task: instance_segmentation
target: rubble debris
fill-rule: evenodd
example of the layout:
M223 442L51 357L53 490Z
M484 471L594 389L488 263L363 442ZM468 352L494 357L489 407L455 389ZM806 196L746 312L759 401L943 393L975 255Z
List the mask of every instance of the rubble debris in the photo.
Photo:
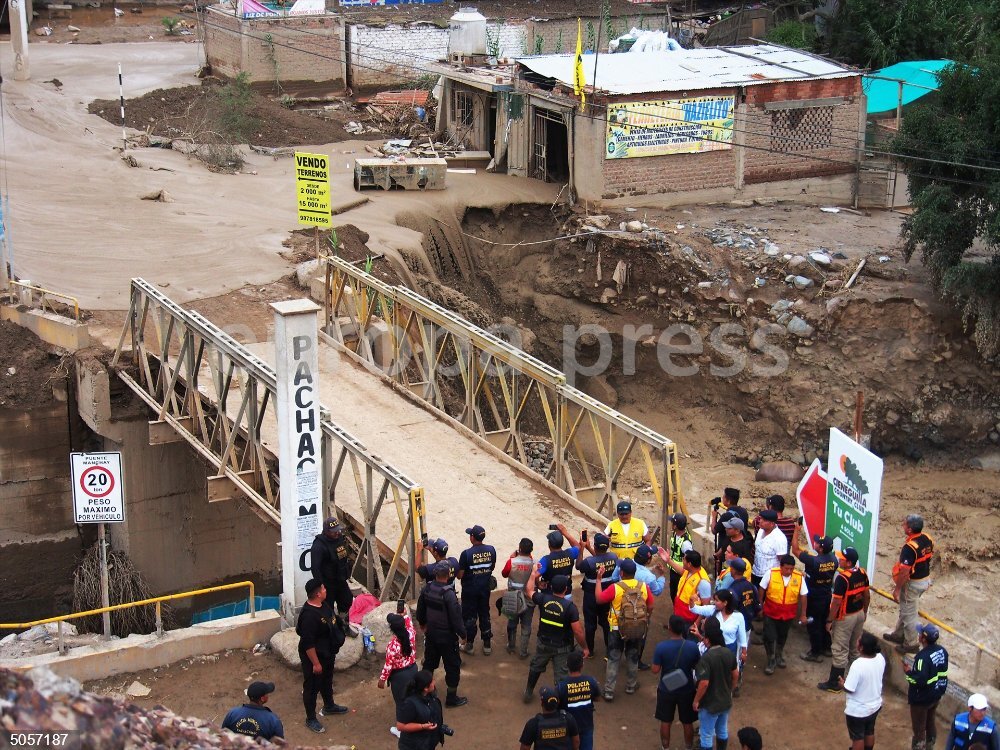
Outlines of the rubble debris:
M171 203L175 201L165 190L161 189L147 193L141 196L141 200L146 200L164 203Z
M130 697L143 697L148 696L151 692L151 688L136 680L132 682L126 691L126 695Z

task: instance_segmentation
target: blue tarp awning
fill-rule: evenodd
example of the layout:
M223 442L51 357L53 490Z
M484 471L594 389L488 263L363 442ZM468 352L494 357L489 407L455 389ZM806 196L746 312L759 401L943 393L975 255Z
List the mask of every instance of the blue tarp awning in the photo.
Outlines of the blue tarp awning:
M863 88L867 98L867 114L872 114L895 110L899 102L899 81L903 81L902 104L906 105L935 90L938 85L937 73L944 68L953 63L949 60L927 60L902 62L874 72L863 77Z

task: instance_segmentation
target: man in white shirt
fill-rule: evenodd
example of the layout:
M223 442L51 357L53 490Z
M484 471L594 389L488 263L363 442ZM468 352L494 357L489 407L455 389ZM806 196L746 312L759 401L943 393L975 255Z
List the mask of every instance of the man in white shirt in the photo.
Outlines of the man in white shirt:
M755 586L760 586L763 578L768 575L771 569L778 566L778 558L789 553L787 536L777 527L778 516L776 511L768 509L760 512L760 526L755 539L755 554L753 562L751 580Z
M852 745L850 750L862 750L873 747L875 742L875 723L882 704L882 687L886 662L880 650L878 641L874 635L864 632L859 640L860 658L856 659L850 668L847 677L839 676L839 682L847 694L845 711L848 730Z

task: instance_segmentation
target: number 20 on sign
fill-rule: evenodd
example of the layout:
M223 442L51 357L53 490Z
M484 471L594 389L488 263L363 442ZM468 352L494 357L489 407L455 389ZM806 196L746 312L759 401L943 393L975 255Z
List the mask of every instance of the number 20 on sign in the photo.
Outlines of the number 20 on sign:
M329 157L325 155L295 152L295 159L298 223L320 227L332 227Z
M103 523L124 521L124 498L121 463L121 453L71 453L72 482L75 523Z

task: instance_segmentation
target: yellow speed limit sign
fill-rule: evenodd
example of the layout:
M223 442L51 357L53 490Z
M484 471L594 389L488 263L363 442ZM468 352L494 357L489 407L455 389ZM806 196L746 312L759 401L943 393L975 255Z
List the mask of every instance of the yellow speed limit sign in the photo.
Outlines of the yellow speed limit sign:
M295 158L298 216L299 224L327 227L332 226L329 159L326 155L295 152Z

